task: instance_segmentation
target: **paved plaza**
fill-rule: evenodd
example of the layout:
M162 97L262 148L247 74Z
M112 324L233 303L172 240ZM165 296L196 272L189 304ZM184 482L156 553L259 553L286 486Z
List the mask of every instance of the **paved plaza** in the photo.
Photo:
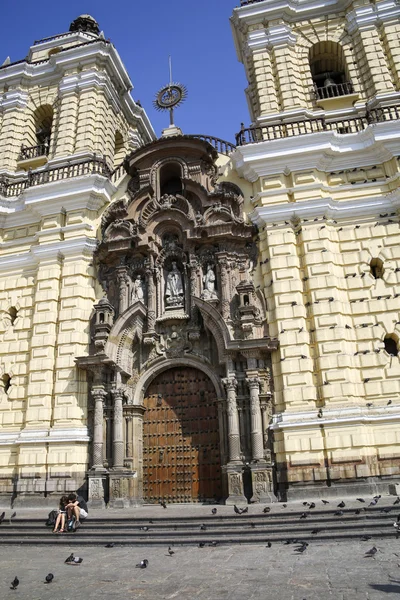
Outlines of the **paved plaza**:
M400 541L391 538L384 540L357 541L336 543L312 541L305 552L299 555L294 551L295 546L277 543L268 548L263 545L207 547L174 547L175 553L172 557L168 556L167 547L144 547L116 546L112 548L79 546L79 542L66 546L31 547L27 546L1 546L0 597L4 600L12 599L27 600L99 600L111 598L118 600L138 599L149 600L251 600L327 600L374 600L394 597L400 593ZM80 566L67 566L64 561L71 551L85 559ZM150 562L146 570L135 569L135 564L146 557ZM374 545L379 549L374 558L365 558L363 554ZM17 591L11 591L10 584L16 574L21 582ZM45 576L50 572L54 574L54 581L48 585L44 584Z

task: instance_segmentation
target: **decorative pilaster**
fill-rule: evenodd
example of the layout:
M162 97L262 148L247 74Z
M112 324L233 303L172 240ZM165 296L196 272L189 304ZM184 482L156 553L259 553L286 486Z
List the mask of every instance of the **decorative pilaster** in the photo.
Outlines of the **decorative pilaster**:
M124 447L123 424L123 389L116 389L111 392L114 398L113 428L113 469L123 469L124 465Z
M147 292L148 304L147 319L148 333L155 333L156 309L156 290L154 282L154 270L150 268L146 270L147 280Z
M229 454L229 462L239 462L241 458L240 453L240 437L239 420L236 397L237 381L235 377L229 377L222 380L226 389L227 395L228 434Z
M262 419L259 395L261 382L259 377L248 377L246 380L250 393L250 403L251 425L252 456L252 460L256 462L264 460L262 425Z

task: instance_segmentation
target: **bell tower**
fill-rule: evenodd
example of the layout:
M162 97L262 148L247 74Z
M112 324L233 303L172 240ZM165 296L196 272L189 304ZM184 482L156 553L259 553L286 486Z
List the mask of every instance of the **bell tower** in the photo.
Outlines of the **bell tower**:
M400 293L400 258L395 247L399 244L400 59L400 8L395 1L363 1L333 0L329 3L258 0L242 0L231 19L237 55L244 66L248 80L247 94L251 125L240 129L232 159L238 173L253 184L251 220L258 226L262 273L271 334L279 337L279 349L272 355L275 386L273 414L269 429L273 431L279 497L301 497L310 486L327 496L334 488L376 490L385 478L400 479L399 441L396 434L400 419L400 392L397 381L400 374L398 300Z

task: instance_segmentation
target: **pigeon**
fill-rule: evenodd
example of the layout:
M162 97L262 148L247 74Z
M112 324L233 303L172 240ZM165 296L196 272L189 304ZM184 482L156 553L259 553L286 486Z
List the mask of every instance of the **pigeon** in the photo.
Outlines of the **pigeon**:
M0 516L0 525L4 520L5 516L5 512L2 512Z
M217 541L213 541L208 545L211 547L215 547L219 544L218 543Z
M17 589L17 588L19 584L19 580L17 576L16 575L14 579L11 583L11 585L10 589L14 590Z
M54 577L55 576L51 573L50 573L46 576L45 581L45 583L49 584L50 583L53 581Z
M303 506L308 506L309 503L307 502L303 502Z
M83 562L83 558L79 557L74 557L73 560L70 561L66 564L73 565L78 565L82 563Z
M137 568L144 569L148 567L149 561L147 559L143 559L144 560L140 560L142 561L134 566Z
M271 548L272 544L269 540L267 543L267 546L265 547Z
M215 515L217 514L217 508L213 508L211 512L214 516Z
M11 523L11 520L15 518L17 513L14 511L11 515L9 520L10 520Z
M377 504L378 500L379 499L374 498L369 504L368 506L375 506Z
M109 543L104 547L107 548L113 548L115 545L115 543L111 542L113 543Z
M282 508L286 508L287 506L287 504L283 504L282 507Z
M336 511L334 514L334 516L342 516L344 514L342 510L338 510L340 511Z
M68 563L73 562L74 558L74 554L72 552L69 557L65 560L65 563Z
M199 548L202 548L206 545L205 544L204 542L200 542L198 545Z
M165 509L167 509L167 505L165 501L160 501L160 506Z
M361 514L361 509L356 509L355 514L357 515Z
M311 534L316 535L321 531L319 529L315 529L311 531Z
M309 504L309 509L312 509L316 507L314 506L316 506L314 502L313 502Z
M251 522L250 524L251 528L255 528L256 526L254 522Z
M139 530L148 531L149 529L149 527L145 526L143 526L139 528L141 529Z
M206 530L207 528L205 524L203 524L200 526L200 530Z
M325 505L329 503L329 501L322 499L322 503Z
M303 512L300 517L300 519L306 519L308 515L304 512Z
M242 508L244 509L239 509L235 504L234 506L234 511L235 513L240 515L248 512L248 507Z
M377 549L374 545L372 548L365 553L365 557L372 557L377 553Z
M392 510L392 507L386 507L382 509L381 512L388 513Z
M307 549L308 544L304 542L303 542L302 546L295 548L295 552L302 553Z
M344 508L345 507L345 503L342 501L337 505L339 509L340 508Z
M397 498L393 504L394 505L400 504L400 497L397 497Z
M356 500L362 503L365 503L365 499L361 498L356 498Z
M361 537L361 541L367 541L371 539L371 536L369 535L365 535Z
M172 547L168 547L168 552L169 556L173 557L172 556L176 553L170 548Z
M267 506L263 509L263 513L265 513L265 514L270 512L271 510L272 509L268 506Z

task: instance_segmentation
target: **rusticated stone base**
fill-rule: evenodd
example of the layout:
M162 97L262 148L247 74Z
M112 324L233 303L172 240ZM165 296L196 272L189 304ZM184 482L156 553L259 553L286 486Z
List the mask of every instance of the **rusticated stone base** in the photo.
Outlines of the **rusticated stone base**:
M93 472L88 474L88 506L91 508L105 508L105 492L107 481L107 477L106 473Z
M115 472L113 473L109 473L109 506L116 508L127 508L131 506L139 505L142 501L137 494L137 472Z
M31 507L40 506L51 506L57 508L61 495L66 495L72 492L80 492L78 493L86 497L87 487L87 483L82 473L74 473L56 472L46 479L35 473L12 477L3 479L0 485L0 504L3 506L10 506L14 507L21 506Z
M272 467L262 463L250 465L252 481L253 493L252 502L263 503L268 503L275 502L277 499L273 490Z

